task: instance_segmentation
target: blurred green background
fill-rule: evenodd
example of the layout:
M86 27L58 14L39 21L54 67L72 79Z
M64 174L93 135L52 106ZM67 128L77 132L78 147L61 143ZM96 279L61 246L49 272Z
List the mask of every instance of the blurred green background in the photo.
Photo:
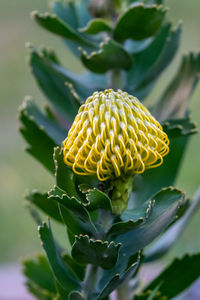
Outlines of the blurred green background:
M27 255L40 249L39 241L36 227L24 206L23 198L26 190L35 188L42 191L48 190L54 183L53 179L34 159L24 152L25 143L18 132L17 110L25 95L32 95L38 103L44 102L44 98L37 87L25 60L27 53L24 46L27 41L32 43L36 46L44 45L55 49L63 64L74 71L78 71L82 68L75 59L67 50L60 39L41 29L31 21L29 15L30 11L35 10L45 11L47 7L47 0L18 0L14 1L0 0L0 9L1 13L0 24L0 103L0 129L1 134L0 141L1 145L0 168L0 189L1 193L0 206L0 263L16 261L23 255ZM180 55L190 50L200 50L200 20L199 16L200 6L200 0L168 0L166 4L170 7L169 14L170 18L174 20L182 19L184 22L181 48L173 64L162 77L159 83L148 101L157 99L173 76L180 61ZM200 183L200 161L199 157L200 135L195 135L190 142L176 185L185 191L191 196ZM199 229L200 223L200 210L195 216L184 234L169 255L181 254L187 251L193 252L200 249ZM200 84L192 97L190 106L194 121L200 124Z

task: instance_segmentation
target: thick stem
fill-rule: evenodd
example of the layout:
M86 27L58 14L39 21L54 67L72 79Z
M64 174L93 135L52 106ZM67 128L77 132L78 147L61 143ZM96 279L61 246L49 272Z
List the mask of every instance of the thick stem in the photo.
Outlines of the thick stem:
M85 278L83 284L83 293L84 295L86 300L90 300L91 298L91 294L95 289L96 284L98 276L98 267L94 265L89 264L87 267Z
M121 89L122 87L122 78L121 74L122 75L120 70L112 70L112 72L111 70L109 74L110 76L110 87L114 90Z
M124 284L117 289L117 300L127 300L131 299L129 297L129 291L130 293L129 288L129 287L128 283L126 283Z

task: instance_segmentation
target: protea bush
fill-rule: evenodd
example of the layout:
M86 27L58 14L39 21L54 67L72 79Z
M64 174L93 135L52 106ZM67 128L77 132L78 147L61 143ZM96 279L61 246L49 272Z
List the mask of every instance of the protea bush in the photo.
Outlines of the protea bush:
M192 134L196 133L196 128L189 115L188 102L197 83L200 69L200 54L192 52L182 57L179 69L160 97L149 108L144 101L157 83L162 73L172 61L179 47L181 32L181 24L173 24L168 20L166 7L162 0L131 1L113 0L98 0L60 1L52 2L50 12L40 13L36 11L31 14L34 20L43 28L58 36L86 69L83 73L77 74L65 69L60 63L55 51L44 48L38 50L28 43L30 69L39 86L48 101L44 109L39 108L32 99L26 98L20 109L21 132L28 144L27 151L45 167L55 178L55 184L49 192L41 193L35 190L26 196L32 215L38 224L39 235L44 252L32 258L24 260L24 272L27 277L27 288L39 300L92 300L103 299L134 300L171 299L179 295L193 283L200 275L200 253L175 258L152 282L144 282L140 268L161 259L172 247L183 231L199 205L200 196L198 191L192 200L181 190L173 187L188 143ZM52 233L51 220L58 222L66 229L66 238L60 246L57 237ZM41 221L40 210L47 216L45 222Z

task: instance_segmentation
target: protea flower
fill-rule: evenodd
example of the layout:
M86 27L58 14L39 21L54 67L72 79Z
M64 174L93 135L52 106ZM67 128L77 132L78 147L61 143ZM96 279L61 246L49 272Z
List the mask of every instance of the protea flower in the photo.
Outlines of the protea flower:
M147 169L156 167L162 164L163 158L169 151L169 139L159 123L151 114L145 106L136 98L120 90L116 92L111 89L108 89L103 92L94 92L80 108L67 137L63 143L64 160L67 165L71 166L74 172L81 175L87 175L96 174L100 181L110 180L115 181L118 177L116 188L119 193L120 180L125 183L128 181L123 179L131 177L135 174L143 173ZM121 189L128 193L126 185Z

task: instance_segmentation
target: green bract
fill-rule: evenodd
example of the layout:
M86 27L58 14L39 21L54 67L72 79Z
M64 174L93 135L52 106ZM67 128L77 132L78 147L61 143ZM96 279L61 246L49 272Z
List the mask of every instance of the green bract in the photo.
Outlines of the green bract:
M135 176L130 187L129 207L120 215L114 215L112 195L121 195L121 181L100 183L95 176L86 177L75 174L63 161L62 144L81 104L94 92L109 89L121 89L143 101L150 93L163 71L168 67L178 50L181 34L181 24L173 24L167 20L167 11L164 1L158 0L140 1L122 0L104 1L104 7L97 7L101 1L90 1L86 0L72 1L57 0L51 4L51 10L47 13L32 12L32 17L41 27L58 36L86 69L82 74L77 74L64 68L60 63L55 52L44 48L38 50L28 43L30 70L48 102L44 109L39 108L32 98L27 97L20 108L19 116L21 124L20 131L28 144L27 151L39 161L55 178L55 185L50 191L43 193L34 190L25 196L32 215L39 225L39 234L46 256L43 254L24 260L24 273L27 278L26 284L29 290L39 300L108 300L111 293L116 290L120 300L130 299L134 300L171 299L181 293L200 276L199 254L189 255L174 260L151 282L136 290L142 279L138 271L142 264L155 261L165 255L179 237L199 206L200 196L199 190L193 199L189 199L181 190L173 187L188 143L191 137L197 130L188 113L188 103L199 79L200 65L200 53L190 53L182 57L179 69L163 93L150 108L152 114L162 125L170 140L170 151L160 168L151 169ZM50 225L51 219L59 222L66 230L66 240L62 243L65 247L59 245ZM43 224L37 211L41 211L49 218ZM97 18L93 17L90 11L95 15L102 14ZM136 284L129 284L132 279Z

